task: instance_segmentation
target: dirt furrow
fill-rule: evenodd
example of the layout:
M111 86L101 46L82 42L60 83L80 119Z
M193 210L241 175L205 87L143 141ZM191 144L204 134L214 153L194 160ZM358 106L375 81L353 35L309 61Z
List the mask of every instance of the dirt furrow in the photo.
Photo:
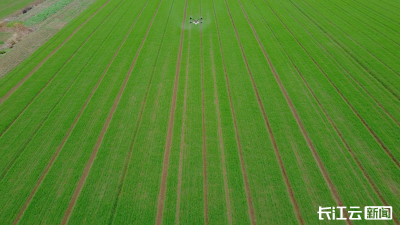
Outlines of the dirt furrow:
M187 98L187 87L188 81L189 65L190 49L190 45L191 29L189 29L188 37L188 43L187 60L186 64L185 85L184 91L183 112L182 120L181 135L180 150L179 163L178 175L177 194L176 212L175 217L175 224L178 225L180 220L180 204L181 194L182 178L182 174L183 160L184 154L183 150L185 146L185 127Z
M307 5L314 11L326 20L326 21L339 30L347 37L363 49L368 52L369 56L370 55L378 61L388 69L394 73L395 74L399 76L400 76L400 74L399 74L390 67L385 63L382 61L367 49L362 45L355 40L349 35L337 26L327 18L324 16L310 5L305 1L303 0L303 2Z
M215 98L216 110L218 121L218 130L219 140L221 152L221 159L223 171L224 185L225 193L225 197L227 208L228 225L232 225L232 219L230 201L229 195L229 191L227 177L227 173L225 159L224 147L222 133L222 129L220 113L218 98L216 77L214 61L213 52L211 47L210 54L211 58L213 75L214 83L214 94ZM212 45L211 41L211 37L210 40L211 45Z
M166 25L161 39L161 43L158 49L155 63L154 64L149 83L146 90L146 93L142 102L141 107L139 114L139 115L132 138L132 142L130 146L130 150L128 154L124 163L124 167L121 180L119 185L118 190L115 201L113 207L110 219L109 220L109 224L112 224L114 219L117 208L119 202L123 187L124 187L126 177L130 162L132 155L133 149L135 144L138 131L142 120L143 114L150 90L150 89L155 72L158 62L161 49L162 48L165 35L167 26ZM172 9L173 3L171 5L167 20L167 24L169 21Z
M81 48L92 36L98 29L109 17L115 10L123 1L121 1L110 13L102 22L85 40L79 47L68 59L63 65L51 78L40 90L35 96L24 108L17 116L6 128L0 135L0 139L2 136L15 122L25 111L32 103L42 92L51 82L76 54ZM63 93L57 102L56 104L57 106L59 102L68 91L73 85L80 75L81 73L73 80L73 81L68 87L66 91ZM91 57L91 59L94 55L104 43L104 41L102 44ZM55 107L51 107L53 108L48 112L48 116L50 114ZM88 60L84 67L86 67L90 60Z
M52 157L39 179L31 193L13 223L14 224L18 224L18 222L22 216L32 199L43 180L52 166L57 157L64 145L79 119L81 115L91 99L101 82L104 76L108 70L115 57L119 51L122 45L122 43L119 48L108 65L106 69L103 73L101 77L92 91L90 95L81 110L78 114L63 140Z
M254 225L256 224L256 220L255 215L254 208L251 196L251 194L248 182L247 174L244 166L244 162L242 152L242 148L241 144L238 130L237 126L236 117L233 106L230 88L229 85L229 81L223 54L222 46L219 29L217 19L214 3L214 1L213 0L213 5L215 21L216 21L217 31L219 42L220 50L223 62L225 79L230 103L230 107L233 119L236 137L239 152L239 157L241 165L241 168L243 179L246 195L247 202L249 209L249 213L251 224ZM229 7L228 10L229 12ZM230 16L230 11L229 14Z
M385 205L389 205L387 203L378 189L371 179L355 154L352 150L347 141L346 141L341 133L332 119L328 114L328 113L319 100L305 79L303 75L295 64L290 56L284 48L281 43L282 42L278 42L283 50L293 66L294 67L309 91L318 104L320 109L321 109L331 125L340 138L342 142L345 146L348 151L349 152L366 179L380 199ZM291 33L293 38L297 41L298 41L296 37ZM262 16L265 23L269 25L264 17ZM274 32L273 33L271 27L270 29L276 39L276 36ZM298 43L301 45L299 42Z
M168 168L170 152L172 141L173 126L176 106L177 93L178 87L180 67L181 65L181 60L183 43L183 39L186 19L187 4L187 0L186 0L182 25L181 31L180 44L177 61L175 77L173 93L171 105L170 117L168 127L166 143L164 155L161 182L157 208L156 223L157 225L161 225L162 221L164 205L166 189L167 182Z
M294 195L290 182L288 178L287 173L282 160L275 138L263 105L261 99L259 95L258 89L255 83L252 73L248 64L247 58L244 52L243 47L240 41L238 33L232 17L230 13L228 5L227 5L229 13L231 17L232 23L234 27L237 39L239 43L244 60L246 64L247 70L250 76L252 83L254 91L255 91L258 103L263 115L264 120L273 146L275 154L277 158L285 183L286 187L294 209L297 219L300 224L304 224L304 220L301 216L300 210ZM251 22L248 17L243 7L241 2L238 0L240 6L257 40L259 45L262 49L266 58L268 57ZM272 69L272 64L270 64L270 65ZM226 0L225 0L226 4L227 4Z
M300 44L310 58L331 84L346 103L352 110L360 120L374 138L384 150L391 159L396 165L399 169L400 168L400 164L399 162L393 155L380 139L361 116L350 103L347 99L341 92L338 88L332 81L327 74L326 74L315 60L304 47ZM286 28L290 33L291 33L290 29L285 24L265 0L264 1L270 8L276 16Z
M77 28L75 29L73 33L69 36L57 47L44 59L31 71L15 86L4 96L0 99L0 105L16 90L35 72L53 55L69 40L93 17L111 0L106 1L101 7L88 18Z
M161 0L156 10L148 27L145 35L143 38L138 50L137 51L134 59L131 65L126 77L118 94L109 113L100 135L97 141L93 151L90 157L82 175L79 181L66 211L63 219L61 224L67 224L70 215L77 199L89 173L97 154L98 150L100 147L105 134L112 119L114 113L117 107L122 95L131 74L136 63L138 57L149 32L162 1ZM140 13L137 19L142 14ZM130 31L132 30L133 26L132 26ZM140 11L142 12L144 8Z

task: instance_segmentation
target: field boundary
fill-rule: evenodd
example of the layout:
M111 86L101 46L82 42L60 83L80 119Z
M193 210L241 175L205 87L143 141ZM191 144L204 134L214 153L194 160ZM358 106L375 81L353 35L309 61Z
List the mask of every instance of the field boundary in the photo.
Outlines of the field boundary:
M70 215L74 207L76 201L79 196L80 192L81 191L92 166L96 157L98 151L101 145L102 141L110 123L115 112L124 90L132 72L142 48L145 41L152 25L155 17L161 4L162 0L160 2L147 29L145 36L144 36L140 46L136 53L135 57L131 65L126 77L116 98L110 111L94 149L91 155L82 175L79 181L66 211L63 219L61 223L63 225L67 224ZM137 19L142 14L140 13ZM148 1L143 8L147 5Z
M28 198L17 217L13 224L17 224L20 219L31 201L37 190L46 176L49 170L50 170L58 155L61 151L64 146L64 145L69 137L78 121L79 121L80 117L86 108L92 97L93 96L104 77L115 58L122 46L130 32L131 31L129 31L124 40L114 55L112 59L107 66L107 67L100 78L96 85L93 89L90 95L83 106L81 110L78 114L73 123L54 154L42 174L34 188ZM133 26L136 23L133 23L131 30L132 30Z
M53 55L68 41L80 30L83 26L101 10L104 6L110 2L110 0L107 0L101 7L88 18L77 28L73 31L73 33L69 36L57 47L48 55L47 55L45 59L44 59L19 82L4 96L0 99L0 105L17 89L35 72Z
M158 198L157 212L156 219L156 225L160 225L162 224L165 196L167 181L168 169L170 152L172 141L173 126L176 106L177 93L178 87L179 75L181 63L182 50L183 44L184 29L186 20L186 16L187 6L188 0L186 0L185 4L184 13L181 31L180 44L177 62L176 69L172 100L171 105L170 117L168 126L167 137L164 154L162 174L161 181L160 190Z
M85 40L78 48L67 60L62 66L39 91L34 97L24 108L11 123L7 126L5 130L0 133L0 139L4 133L10 128L19 117L31 104L53 80L59 73L70 61L81 48L92 36L92 35L96 33L99 28L109 17L115 10L124 0L122 0L98 26ZM59 99L62 99L66 93L67 93L70 88L80 76L81 72L79 74L68 87L66 91L63 93ZM96 51L91 57L92 59L94 55L98 50L105 43L102 43L102 44ZM86 68L87 64L91 61L90 60L85 64L84 68ZM54 108L54 107L49 111L49 115L51 113ZM56 105L58 105L59 101L57 101ZM107 37L108 38L109 34Z

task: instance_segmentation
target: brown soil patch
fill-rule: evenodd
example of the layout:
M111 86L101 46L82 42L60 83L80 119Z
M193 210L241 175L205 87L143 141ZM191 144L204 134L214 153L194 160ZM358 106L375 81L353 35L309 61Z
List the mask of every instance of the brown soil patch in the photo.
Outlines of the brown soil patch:
M94 0L89 0L85 1L81 0L75 0L62 9L39 24L32 27L24 27L29 30L21 34L21 31L16 32L14 28L2 28L2 23L4 27L8 23L4 21L0 22L0 32L11 32L16 35L17 42L12 45L12 49L0 57L0 78L4 76L26 59L41 46L45 43L55 34L62 29L62 28L94 2ZM30 18L34 14L51 5L54 2L46 1L36 1L33 9L24 14L16 14L10 19L13 21L24 21ZM0 50L2 49L10 48L10 45L0 45ZM11 39L10 42L14 42Z

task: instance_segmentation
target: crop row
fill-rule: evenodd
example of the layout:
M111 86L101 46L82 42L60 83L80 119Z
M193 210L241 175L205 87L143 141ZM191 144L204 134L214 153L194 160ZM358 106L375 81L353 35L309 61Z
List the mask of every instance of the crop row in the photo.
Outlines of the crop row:
M101 38L99 43L105 50L99 51L84 72L88 76L83 76L72 86L70 91L57 106L38 132L32 139L22 155L18 159L12 169L2 181L17 184L16 178L13 174L13 170L22 168L26 168L25 176L24 188L25 194L17 195L24 199L32 188L41 172L49 161L49 159L67 132L79 111L83 106L86 99L99 79L103 71L122 40L129 27L130 26L126 26L125 33L122 29L120 35L109 36L115 40L110 39L110 45L101 45ZM72 151L68 149L68 141L58 158L71 156L71 152L75 152L71 158L73 160L81 154L80 148L76 148L72 147ZM54 166L46 178L43 182L56 182L51 177L58 173L53 169L62 167L62 165L67 166L71 166L61 161L57 160ZM128 10L131 3L124 3L129 5L122 4L119 9L124 11ZM83 116L91 113L86 111L94 108L93 103L88 105ZM51 189L57 185L42 185L41 188L49 188ZM24 202L16 198L13 200L21 204ZM108 84L107 75L102 83ZM82 128L79 122L74 129ZM119 17L114 18L114 23L118 23ZM35 197L39 196L42 189L38 189L38 193ZM35 208L29 208L23 219L28 216L29 209ZM65 191L73 192L73 188L70 188ZM129 24L129 19L125 19L125 23ZM75 140L70 138L69 140L76 144ZM89 148L82 148L88 152ZM104 33L104 36L108 36L109 33ZM18 176L20 180L24 176ZM55 175L62 179L62 176ZM108 81L110 81L110 76L108 76ZM85 160L81 156L80 160ZM56 211L61 214L64 212ZM72 102L70 99L76 99ZM104 54L108 52L112 54ZM102 86L100 84L99 91ZM124 13L119 14L124 16ZM126 13L127 18L130 18ZM27 163L30 158L30 163ZM37 149L41 150L39 153ZM59 161L61 165L57 164Z

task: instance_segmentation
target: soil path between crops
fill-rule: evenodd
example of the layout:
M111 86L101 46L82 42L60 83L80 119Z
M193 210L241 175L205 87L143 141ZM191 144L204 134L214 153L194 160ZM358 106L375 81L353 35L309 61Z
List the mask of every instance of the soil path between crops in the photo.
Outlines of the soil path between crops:
M205 116L204 95L204 74L203 63L204 59L203 50L203 41L202 24L200 24L200 42L201 64L201 93L202 115L202 147L203 169L203 178L204 210L204 215L205 225L209 225L208 208L208 199L207 176L207 157L206 152L207 154L206 143L206 137ZM200 1L200 17L201 15L201 0Z
M269 58L266 53L264 48L262 48L265 56L278 83L282 92L284 95L287 102L291 109L292 113L296 120L306 141L321 172L328 186L331 191L332 195L338 206L342 206L343 203L337 191L337 190L324 166L322 161L319 156L317 151L310 138L295 108L278 75ZM266 1L264 1L279 20L279 17ZM344 217L349 218L346 211L344 212ZM346 220L347 224L352 224L351 220ZM285 24L283 25L287 28Z
M13 120L0 134L0 139L3 135L15 122L37 98L42 92L51 82L58 74L70 61L81 48L93 35L102 25L110 16L115 10L123 1L121 1L110 13L102 22L85 40L78 48L68 59L62 66L50 79L40 90L35 96L23 109ZM59 99L62 99L63 97L73 85L80 75L82 73L80 73L67 88L65 92L63 93ZM37 130L39 130L44 121L47 117L58 104L60 100L56 102L56 103L50 110L45 118L40 125ZM86 67L90 60L85 64L84 68L85 67ZM102 43L102 44L96 51L97 53L98 49L105 43ZM95 53L91 56L93 57Z
M143 117L143 115L149 94L152 83L154 77L158 62L160 54L164 41L167 25L166 25L161 39L161 43L158 49L155 63L154 64L149 83L147 87L145 96L142 102L140 111L136 126L134 132L132 140L133 140L128 154L124 163L124 167L121 180L113 207L111 215L109 220L109 224L112 224L115 217L116 212L119 202L123 187L124 187L128 169L130 164L131 159L136 140L137 134L139 132L139 128ZM167 20L167 24L168 24L170 17L174 0L171 5Z
M140 46L136 53L135 57L131 65L126 77L120 90L115 100L104 125L101 132L94 149L91 155L82 175L79 181L66 211L63 219L61 223L63 225L67 224L70 215L72 211L82 189L88 175L95 159L98 151L100 147L105 134L112 119L114 113L122 96L123 93L135 65L144 43L152 26L153 22L161 4L162 0L160 0L159 4L156 10L148 27L145 35L143 38ZM146 4L147 6L147 1ZM138 17L139 18L140 14Z
M79 119L84 110L100 84L104 76L118 52L120 50L118 49L112 60L111 60L106 69L103 73L102 76L94 88L91 94L87 100L71 126L59 147L57 149L53 156L40 177L31 193L14 221L13 224L18 224L18 223L22 216L32 199L40 185L46 176L64 145L65 143L72 131Z
M187 99L187 88L188 80L189 66L190 60L189 62L190 52L190 45L191 29L189 29L188 38L188 43L187 60L186 64L185 83L184 93L183 112L182 120L181 137L180 147L179 164L178 174L177 195L176 209L175 218L175 224L178 225L180 220L180 204L181 196L182 176L182 172L183 162L185 143L185 123L186 119Z
M369 126L367 123L361 116L348 100L339 89L332 81L327 74L323 70L311 55L303 48L317 67L321 71L337 92L346 103L360 120L363 124L365 127L387 154L395 164L398 168L400 168L400 164L399 162L393 155L383 142ZM269 5L270 4L266 3L271 9L276 16L286 28L288 31L289 29L276 13Z
M249 74L252 82L253 88L255 92L259 106L262 112L265 123L271 140L278 163L279 163L280 169L284 179L288 194L290 198L299 224L304 224L304 221L301 215L299 207L294 195L290 182L279 151L270 123L267 116L259 94L258 89L255 83L254 78L250 69L247 58L244 52L243 47L240 41L238 33L232 17L228 7L228 9L236 35L237 39L239 43L244 60ZM264 53L265 57L267 57L265 50L261 43L257 34L243 7L241 2L238 1L243 13L245 16L257 40L259 45Z
M222 129L220 113L218 98L217 88L216 75L215 69L214 58L212 48L210 50L211 61L212 63L212 68L214 83L214 94L216 107L216 111L218 120L218 129L219 141L221 153L221 159L223 170L224 187L225 191L225 199L227 206L227 210L228 224L231 225L232 223L231 207L230 203L229 192L227 177L227 173L225 159L224 146L223 142ZM211 35L210 37L210 43L212 46Z
M214 0L213 3L214 15L216 23L219 42L220 50L222 58L224 68L224 72L229 99L230 103L230 107L233 119L236 137L238 149L240 164L241 162L241 168L243 179L246 196L248 207L248 211L250 219L252 225L255 225L256 223L254 208L249 187L247 175L244 164L242 152L242 148L238 131L236 117L234 110L233 105L229 83L225 62L223 54L222 45L219 29L217 19L214 3ZM229 12L229 10L228 5L226 5L228 9ZM230 16L230 11L229 14Z
M161 181L160 190L158 198L157 212L156 217L156 225L161 225L162 223L164 205L167 181L168 169L169 159L172 141L173 129L174 120L176 105L177 94L179 78L179 74L180 70L182 53L183 41L186 18L187 5L188 1L186 0L182 25L181 31L180 44L178 55L174 85L171 106L170 117L168 127L166 142L163 163L163 165Z
M48 55L47 55L45 59L44 59L31 71L19 82L4 96L0 99L0 105L16 90L35 72L53 55L69 40L82 28L85 24L99 12L104 6L110 2L110 0L109 0L103 4L99 9L83 22L79 27L75 29L71 35L69 36L57 47Z
M334 56L317 40L314 36L303 24L298 21L296 17L295 17L280 3L285 9L307 32L316 41L320 47L324 49L324 51L330 55L332 59L334 59L350 77L367 93L382 110L399 126L400 126L400 122L390 113L389 113L379 101L362 85L342 64L338 62ZM326 33L327 37L336 43L340 48L344 49L342 45L334 40L328 33ZM373 76L369 71L362 67L366 72ZM346 52L348 55L356 61L352 55Z
M364 176L375 192L384 205L388 205L388 204L377 187L368 174L346 140L345 140L343 136L332 119L328 114L328 113L319 100L298 68L295 64L292 59L283 47L281 43L279 42L280 45L296 70L297 72L312 95L334 129L335 131L338 135L348 151L349 152L356 163L358 167L362 172ZM290 30L287 28L289 32L290 32L292 36L302 48L306 51L302 45ZM393 218L396 224L398 224L399 223L396 218ZM262 16L265 23L268 24L264 17ZM276 34L271 31L275 37L276 39Z

